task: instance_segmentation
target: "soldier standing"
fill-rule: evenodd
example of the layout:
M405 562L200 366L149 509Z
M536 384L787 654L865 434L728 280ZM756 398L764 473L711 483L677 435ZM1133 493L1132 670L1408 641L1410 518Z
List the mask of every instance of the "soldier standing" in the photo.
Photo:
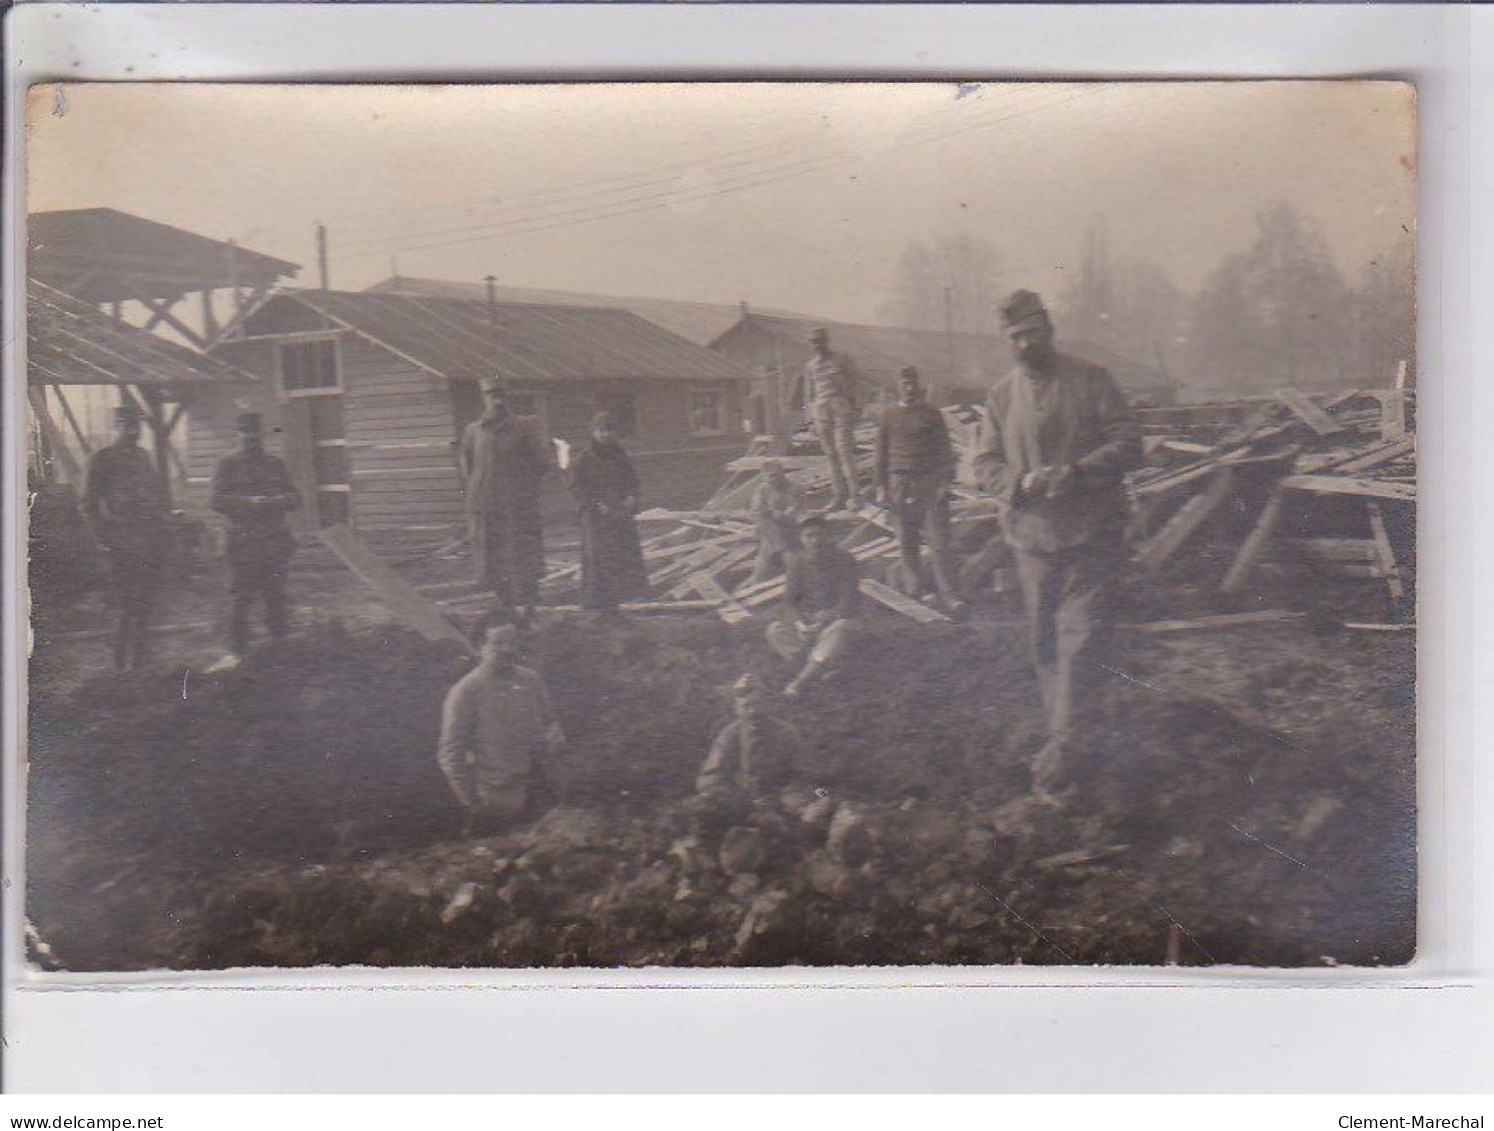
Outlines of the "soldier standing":
M1047 793L1073 783L1077 772L1073 727L1090 702L1096 675L1104 668L1108 639L1111 586L1124 557L1125 497L1123 475L1139 464L1142 452L1139 429L1111 375L1099 366L1057 351L1048 312L1037 293L1016 291L1002 308L1003 326L1018 366L993 386L986 403L987 417L975 463L978 476L997 502L1004 538L1012 548L1028 617L1033 659L1048 720L1049 739L1033 767L1036 790Z
M606 618L618 617L618 603L647 594L648 580L634 516L639 509L641 484L634 466L616 436L616 424L611 412L599 412L592 420L592 442L569 469L570 484L580 505L583 606Z
M477 583L495 592L502 612L512 614L518 606L528 616L539 600L539 583L543 570L543 542L539 495L540 483L550 464L549 449L534 418L519 416L508 407L508 389L501 379L494 377L482 380L483 416L466 427L459 444L458 463L464 483Z
M263 597L267 626L273 639L283 639L289 630L284 586L295 543L286 516L300 506L300 498L283 460L265 451L262 415L248 411L237 416L236 427L241 447L220 461L213 482L211 507L227 519L226 555L232 599L230 655L214 667L219 670L236 666L250 651L249 611L256 597Z
M115 408L117 441L94 454L88 466L84 492L84 513L96 537L109 553L118 618L114 642L115 669L140 668L146 660L150 622L171 548L170 495L149 455L140 446L141 425L139 411L132 403Z
M903 582L912 596L928 589L928 579L922 556L922 543L926 539L929 545L934 586L947 608L956 613L964 606L950 578L951 539L949 505L956 460L943 414L928 402L916 368L904 366L898 377L900 404L886 408L877 434L876 463L879 491L892 512L899 536Z
M820 326L812 331L810 339L814 354L806 364L795 399L801 399L808 410L811 422L829 464L834 496L831 509L848 508L855 511L859 506L859 487L855 467L854 426L859 413L859 381L854 365L849 358L831 351L828 331Z

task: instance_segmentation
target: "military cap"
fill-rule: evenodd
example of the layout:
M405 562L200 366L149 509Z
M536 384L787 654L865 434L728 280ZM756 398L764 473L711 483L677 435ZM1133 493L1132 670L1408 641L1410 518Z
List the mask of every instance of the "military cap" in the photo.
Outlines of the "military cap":
M1014 292L1003 305L1001 311L1003 323L1009 326L1036 318L1048 319L1048 311L1040 296L1031 290L1022 289Z

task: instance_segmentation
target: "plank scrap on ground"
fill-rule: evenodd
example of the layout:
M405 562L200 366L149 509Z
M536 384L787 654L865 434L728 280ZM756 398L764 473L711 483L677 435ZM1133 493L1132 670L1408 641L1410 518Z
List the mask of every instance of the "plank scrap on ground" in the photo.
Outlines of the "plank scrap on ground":
M728 624L734 624L751 619L752 613L731 597L714 577L706 573L695 573L690 576L689 580L694 589L706 600L713 603L717 614Z
M370 588L399 620L428 640L454 642L470 652L471 648L465 635L447 620L437 605L427 599L353 535L347 526L341 523L319 529L318 536L361 582Z
M944 614L873 579L863 578L859 583L860 592L868 598L889 609L923 624L949 622L950 618Z
M1165 635L1236 628L1293 621L1305 618L1307 613L1284 610L1267 610L1262 611L1216 615L1183 620L1169 620L1130 625L1129 631L1145 635Z

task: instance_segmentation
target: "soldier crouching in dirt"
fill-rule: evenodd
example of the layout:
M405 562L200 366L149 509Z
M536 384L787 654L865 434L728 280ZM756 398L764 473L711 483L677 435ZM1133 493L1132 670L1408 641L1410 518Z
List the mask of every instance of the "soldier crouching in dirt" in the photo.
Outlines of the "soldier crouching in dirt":
M1125 557L1126 502L1122 476L1139 464L1142 452L1139 429L1111 375L1097 365L1062 353L1054 347L1054 329L1041 298L1031 291L1016 291L1002 308L1003 325L1018 367L994 385L986 401L987 419L974 465L984 487L996 498L1004 538L1012 548L1029 623L1029 635L1050 737L1032 767L1036 792L1043 795L1072 785L1089 767L1079 765L1074 732L1093 702L1096 677L1104 671L1108 646L1111 589Z
M804 549L789 557L784 598L785 620L770 625L767 631L768 644L789 664L797 664L808 651L808 662L785 689L784 695L793 699L826 670L842 660L858 632L859 572L855 559L831 541L828 522L821 514L811 514L800 521L800 534Z
M740 851L736 843L744 838L726 836L731 830L778 818L782 791L790 784L803 760L802 739L792 727L762 711L762 686L753 674L744 674L733 686L733 718L715 738L696 778L696 793L688 805L698 843L711 850L731 848L727 855Z
M240 438L240 449L221 460L215 473L212 492L212 509L226 517L228 525L225 550L232 598L231 625L231 652L215 669L233 668L250 650L249 609L257 596L264 599L267 625L273 639L282 639L289 630L284 586L295 543L285 516L299 507L301 498L292 484L284 461L264 450L262 415L250 412L239 414L235 425Z
M519 632L513 625L500 625L487 630L478 666L455 684L445 700L437 760L458 801L467 812L464 835L495 830L531 811L537 780L545 778L544 755L564 742L564 733L553 715L545 682L538 673L519 664Z

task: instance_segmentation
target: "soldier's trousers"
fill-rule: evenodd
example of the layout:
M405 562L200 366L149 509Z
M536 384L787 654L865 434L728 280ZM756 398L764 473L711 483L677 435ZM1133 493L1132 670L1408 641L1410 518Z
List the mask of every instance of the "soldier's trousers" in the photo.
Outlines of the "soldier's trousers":
M1086 711L1093 705L1095 691L1109 671L1111 638L1110 609L1113 580L1123 558L1120 540L1107 537L1049 554L1014 548L1015 563L1027 613L1030 645L1051 739L1067 740Z
M285 587L290 555L266 551L257 555L246 554L239 560L229 559L230 588L232 596L230 632L231 648L234 655L242 657L249 652L251 640L249 621L250 610L256 597L263 597L267 627L273 639L281 639L289 633Z
M841 398L816 403L811 409L811 423L829 464L834 497L837 502L854 501L860 496L855 466L854 428L855 420L850 404Z
M922 548L925 539L929 546L934 586L944 600L956 600L958 595L951 578L951 535L947 481L943 476L921 475L894 472L890 480L890 505L898 533L902 568L914 595L926 586L928 572L923 561Z

